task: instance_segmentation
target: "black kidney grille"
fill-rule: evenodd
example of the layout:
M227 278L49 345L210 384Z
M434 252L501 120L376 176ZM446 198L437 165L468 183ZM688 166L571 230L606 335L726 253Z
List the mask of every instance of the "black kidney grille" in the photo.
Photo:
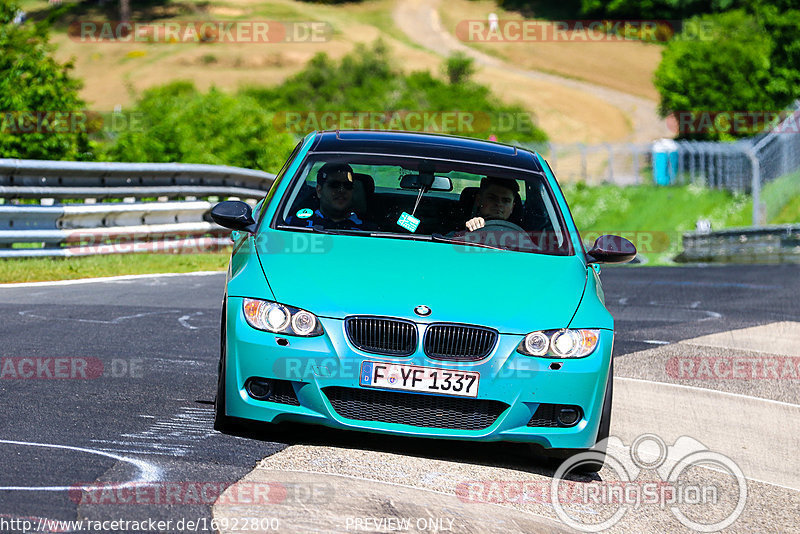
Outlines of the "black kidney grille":
M498 334L495 330L481 327L451 324L433 324L427 328L423 344L425 353L431 358L440 360L463 361L473 361L482 359L489 355L493 349L497 340Z
M345 327L348 338L352 344L362 351L379 354L398 356L408 356L415 352L417 345L417 328L413 322L398 319L375 317L350 317L345 320Z
M328 387L323 390L337 414L348 419L403 424L419 427L464 430L482 430L490 427L509 406L499 401L405 393L377 390L336 387Z

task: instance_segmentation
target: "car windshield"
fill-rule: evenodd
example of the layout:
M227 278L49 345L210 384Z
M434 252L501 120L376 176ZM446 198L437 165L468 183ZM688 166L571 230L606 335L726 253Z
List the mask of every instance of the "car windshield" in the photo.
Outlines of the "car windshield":
M564 255L572 253L561 215L543 175L535 172L444 160L349 154L318 154L309 157L287 191L276 215L275 224L278 229L362 235L373 238L402 238L453 243L457 245L492 248L522 252Z

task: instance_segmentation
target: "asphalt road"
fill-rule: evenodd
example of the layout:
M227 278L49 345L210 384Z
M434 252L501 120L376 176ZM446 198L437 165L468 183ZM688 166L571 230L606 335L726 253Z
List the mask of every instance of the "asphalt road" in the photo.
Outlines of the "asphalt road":
M16 518L82 519L210 519L208 498L171 505L111 502L111 495L97 502L78 502L74 488L98 483L171 482L226 485L240 479L259 461L294 443L331 443L335 445L397 450L413 456L429 447L424 440L399 441L302 427L271 435L225 436L211 429L218 351L219 313L225 274L198 276L151 277L79 284L0 288L1 394L5 411L0 421L0 521ZM638 353L700 336L782 321L800 321L800 269L796 266L726 266L714 267L657 268L605 267L602 274L608 307L616 318L615 356L623 363L637 367ZM465 445L454 455L476 462L493 447ZM771 398L772 392L767 388L750 394ZM642 356L641 366L660 365Z

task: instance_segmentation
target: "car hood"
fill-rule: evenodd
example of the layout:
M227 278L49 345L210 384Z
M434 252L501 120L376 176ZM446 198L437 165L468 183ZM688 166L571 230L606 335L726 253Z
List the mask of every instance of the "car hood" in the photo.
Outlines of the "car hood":
M279 302L307 310L321 317L340 318L350 315L372 315L402 317L419 322L450 322L474 324L496 328L502 333L523 334L536 329L564 328L568 325L580 302L586 282L586 267L577 256L558 256L504 251L451 244L371 237L315 234L310 237L321 238L314 252L292 253L286 248L271 246L284 232L273 232L272 236L259 240L258 255L271 290ZM433 312L427 317L418 317L413 310L420 305L428 306Z

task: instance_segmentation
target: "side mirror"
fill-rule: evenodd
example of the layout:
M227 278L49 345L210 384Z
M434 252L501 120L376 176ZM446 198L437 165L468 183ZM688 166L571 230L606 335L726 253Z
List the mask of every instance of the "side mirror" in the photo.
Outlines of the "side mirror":
M256 224L253 218L251 208L247 203L240 201L222 201L213 207L210 214L213 221L222 226L233 230L246 231L250 233L254 233L256 228Z
M596 239L595 243L587 253L587 257L588 263L600 263L615 264L626 263L635 258L637 252L635 246L628 240L622 237L613 235L602 235Z

